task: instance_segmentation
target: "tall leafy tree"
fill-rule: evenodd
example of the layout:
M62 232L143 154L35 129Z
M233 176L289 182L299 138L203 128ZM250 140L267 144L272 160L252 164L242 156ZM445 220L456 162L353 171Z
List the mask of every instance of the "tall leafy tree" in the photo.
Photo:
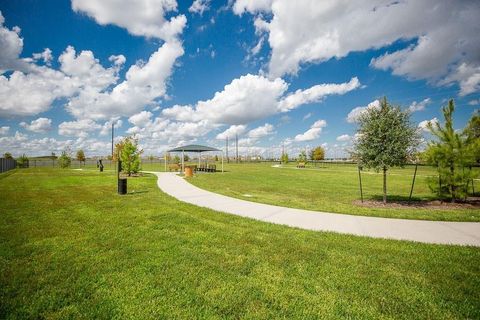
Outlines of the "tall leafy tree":
M13 157L11 153L7 152L5 152L3 157L6 159L13 159Z
M83 150L81 149L79 150L78 150L76 154L76 158L80 163L83 162L84 162L85 165L86 158Z
M410 120L410 113L388 103L386 98L381 100L379 108L369 108L359 117L358 137L354 146L353 157L359 160L359 165L379 171L383 171L383 202L387 203L387 172L389 168L397 166L403 167L415 152L415 149L418 144L420 137L417 127L412 124Z
M310 155L309 155L311 160L324 160L325 154L325 150L320 146L319 146L310 151Z
M120 158L122 162L122 170L131 176L132 173L137 173L140 169L141 160L140 162L140 156L143 152L138 145L138 139L131 137L126 137L123 141L123 147L121 151Z
M453 203L459 199L466 197L468 190L468 185L472 177L470 167L475 161L475 156L474 151L478 141L475 124L479 120L474 116L470 121L468 126L462 131L456 131L453 126L453 115L455 108L453 99L451 99L446 107L445 105L442 109L445 122L443 126L438 122L433 123L429 122L427 126L431 133L436 137L436 141L430 142L426 151L426 156L428 163L436 167L439 175L437 179L429 179L429 187L441 197L449 197Z

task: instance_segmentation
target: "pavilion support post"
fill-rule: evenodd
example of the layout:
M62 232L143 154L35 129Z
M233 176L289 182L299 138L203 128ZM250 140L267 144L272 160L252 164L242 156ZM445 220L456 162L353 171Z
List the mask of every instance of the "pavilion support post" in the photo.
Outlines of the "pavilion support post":
M222 164L222 174L224 171L224 154L222 150L221 159L222 163L221 161Z
M199 152L198 161L198 167L200 167L201 163L201 152Z
M167 154L165 151L164 160L164 171L167 172Z

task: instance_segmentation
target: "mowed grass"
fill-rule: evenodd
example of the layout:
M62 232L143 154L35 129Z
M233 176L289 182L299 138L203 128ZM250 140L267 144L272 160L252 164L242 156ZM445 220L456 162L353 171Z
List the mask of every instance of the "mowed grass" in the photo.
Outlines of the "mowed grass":
M181 203L158 190L154 176L129 179L129 194L125 196L116 195L116 182L113 172L80 171L53 169L24 169L0 175L0 319L160 319L165 318L188 319L311 319L315 318L388 319L480 319L480 248L431 245L307 231L263 223Z
M330 212L382 217L431 220L458 221L480 221L480 209L476 207L453 209L447 205L438 208L420 207L403 207L399 208L385 207L380 203L376 206L367 207L359 205L360 195L358 172L356 166L341 164L325 164L298 170L293 164L279 168L274 168L271 163L261 163L259 164L231 164L225 165L226 173L206 174L200 173L188 181L198 187L226 195L246 200L288 207ZM399 168L391 169L388 173L387 184L388 200L393 201L404 201L408 200L415 168L410 166L403 169ZM427 183L427 177L437 174L432 167L419 166L413 193L412 204L420 204L424 201L436 200L435 196L430 190ZM362 179L364 200L382 200L382 174L371 171L362 171ZM480 182L476 180L476 193L480 188Z

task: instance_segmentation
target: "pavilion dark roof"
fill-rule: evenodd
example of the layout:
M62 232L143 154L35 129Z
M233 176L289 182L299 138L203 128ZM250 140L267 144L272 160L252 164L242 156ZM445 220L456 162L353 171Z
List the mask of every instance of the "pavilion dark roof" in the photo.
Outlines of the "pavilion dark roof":
M180 151L189 152L198 152L217 151L221 151L221 150L211 147L199 145L185 145L187 146L181 146L167 151L170 152L182 152Z

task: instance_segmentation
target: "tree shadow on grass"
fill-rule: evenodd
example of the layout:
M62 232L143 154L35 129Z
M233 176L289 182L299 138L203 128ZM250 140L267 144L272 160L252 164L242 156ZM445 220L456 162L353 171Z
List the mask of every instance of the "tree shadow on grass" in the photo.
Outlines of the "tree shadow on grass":
M146 190L142 190L138 191L134 190L135 191L127 192L126 196L127 195L131 195L140 194L147 193L150 191Z

